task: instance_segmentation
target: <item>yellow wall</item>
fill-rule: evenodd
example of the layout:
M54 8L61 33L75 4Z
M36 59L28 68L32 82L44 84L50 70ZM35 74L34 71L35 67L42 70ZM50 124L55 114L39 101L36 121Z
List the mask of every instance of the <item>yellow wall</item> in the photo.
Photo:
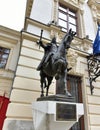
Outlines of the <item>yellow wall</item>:
M17 64L18 56L19 56L20 40L20 36L21 34L19 32L6 28L2 26L0 26L0 46L6 48L10 49L10 53L8 59L7 64L5 68L0 68L0 95L3 95L5 92L5 96L9 98L12 85L14 77L15 71Z

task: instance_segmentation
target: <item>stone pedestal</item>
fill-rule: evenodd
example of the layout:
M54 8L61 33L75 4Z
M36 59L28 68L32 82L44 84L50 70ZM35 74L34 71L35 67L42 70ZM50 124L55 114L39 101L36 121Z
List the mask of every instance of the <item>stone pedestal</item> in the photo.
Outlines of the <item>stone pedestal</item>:
M74 102L74 97L69 97L65 95L61 94L55 94L57 95L52 95L44 97L37 98L37 101L54 101L67 102Z
M77 103L66 102L56 101L36 101L38 102L33 102L32 105L33 116L34 130L69 130L78 120L84 113L83 106L83 104Z

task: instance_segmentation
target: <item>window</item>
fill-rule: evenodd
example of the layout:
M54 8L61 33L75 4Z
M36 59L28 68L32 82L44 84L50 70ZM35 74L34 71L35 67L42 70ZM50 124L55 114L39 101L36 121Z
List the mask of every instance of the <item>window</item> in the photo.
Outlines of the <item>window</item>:
M11 50L6 48L0 47L0 68L5 68L8 58L10 51Z
M62 28L62 31L68 32L71 27L73 31L77 32L77 23L76 25L77 21L76 12L68 8L63 6L64 5L59 5L59 12L58 10L59 14L58 23Z

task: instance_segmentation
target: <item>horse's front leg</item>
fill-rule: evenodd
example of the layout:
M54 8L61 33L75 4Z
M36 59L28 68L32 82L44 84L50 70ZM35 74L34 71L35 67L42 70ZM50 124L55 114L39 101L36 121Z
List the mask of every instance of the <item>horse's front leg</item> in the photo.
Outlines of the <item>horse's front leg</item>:
M40 78L41 88L41 97L45 96L44 95L44 84L45 76L44 78L43 73L44 72L40 71L40 75L41 79Z
M47 77L48 83L46 91L46 96L48 96L49 87L53 79L53 77Z

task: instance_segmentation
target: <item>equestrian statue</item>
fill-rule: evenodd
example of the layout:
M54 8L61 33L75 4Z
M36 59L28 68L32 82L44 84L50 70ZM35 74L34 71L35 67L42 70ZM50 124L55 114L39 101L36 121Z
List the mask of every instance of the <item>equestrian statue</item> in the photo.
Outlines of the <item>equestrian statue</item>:
M40 71L40 75L41 89L41 97L45 96L44 95L44 90L46 87L46 96L48 96L49 87L52 82L52 81L55 76L55 79L59 81L59 85L62 89L62 90L61 94L68 95L66 96L70 96L72 95L68 92L67 87L67 73L69 69L68 70L67 65L68 65L66 57L67 51L70 47L71 42L76 33L71 30L73 29L70 29L68 33L64 36L61 42L58 47L56 40L56 37L53 37L50 43L44 44L43 43L41 39L42 39L42 36L43 30L41 30L41 34L39 42L38 41L39 46L41 46L44 50L44 55L38 67L37 68L38 71Z

